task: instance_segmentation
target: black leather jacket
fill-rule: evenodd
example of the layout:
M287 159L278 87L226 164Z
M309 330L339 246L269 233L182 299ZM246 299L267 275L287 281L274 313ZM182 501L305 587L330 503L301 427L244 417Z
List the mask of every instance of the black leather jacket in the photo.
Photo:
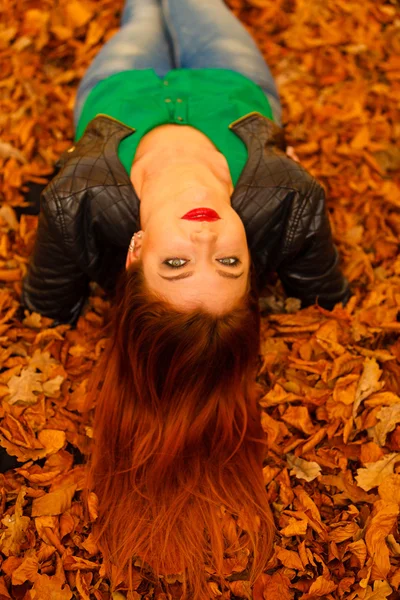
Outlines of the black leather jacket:
M124 268L128 246L133 233L140 229L139 210L140 202L127 173L117 157L118 142L135 132L131 128L106 116L97 116L89 125L78 143L63 154L59 162L60 171L43 191L35 245L22 286L22 306L55 319L55 323L75 323L90 291L89 282L94 280L108 293L113 294L118 273ZM284 150L283 131L267 118L257 113L251 113L229 126L244 141L248 150L248 159L231 197L231 204L243 221L260 289L271 271L276 271L288 295L300 298L303 307L318 301L321 306L330 309L338 302L346 302L350 296L349 286L338 266L338 252L332 241L323 188L302 166L286 156Z

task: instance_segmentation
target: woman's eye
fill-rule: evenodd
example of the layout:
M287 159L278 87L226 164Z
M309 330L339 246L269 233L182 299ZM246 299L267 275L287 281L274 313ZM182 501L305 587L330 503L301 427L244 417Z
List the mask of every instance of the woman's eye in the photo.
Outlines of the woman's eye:
M188 261L186 261L183 259L175 258L171 258L173 259L166 259L163 263L172 268L180 268L186 265Z
M219 259L219 262L226 266L236 266L240 264L240 260L235 257L231 257L227 258ZM228 261L229 262L224 262L224 261Z
M180 268L185 266L189 261L184 259L176 258L173 258L162 261L164 262L162 263L171 268ZM240 265L240 260L235 257L229 257L216 260L225 266L232 266L234 267Z

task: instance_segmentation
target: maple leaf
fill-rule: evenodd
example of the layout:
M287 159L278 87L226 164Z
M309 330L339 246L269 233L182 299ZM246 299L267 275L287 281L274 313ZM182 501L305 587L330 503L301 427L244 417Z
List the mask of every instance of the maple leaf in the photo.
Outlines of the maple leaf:
M38 400L38 395L33 392L43 392L42 383L42 374L36 373L34 369L27 367L21 370L20 376L13 375L8 382L8 386L10 394L9 398L5 398L7 402L12 405L18 403L18 404L27 405L35 404Z
M366 463L366 467L357 469L357 473L356 477L357 483L363 490L368 491L380 485L388 475L392 474L395 465L400 459L400 453L392 453L386 455L381 459L373 463Z
M289 466L292 467L290 474L295 476L300 479L304 479L309 482L314 480L321 472L321 468L319 464L315 462L311 461L307 461L296 456L292 454L287 454L286 456Z

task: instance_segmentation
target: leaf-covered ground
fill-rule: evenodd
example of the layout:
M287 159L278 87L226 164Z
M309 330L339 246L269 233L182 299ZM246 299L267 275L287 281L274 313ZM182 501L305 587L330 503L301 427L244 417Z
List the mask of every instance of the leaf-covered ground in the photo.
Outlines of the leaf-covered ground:
M221 592L210 573L210 598L367 600L393 600L400 597L400 543L397 526L400 501L400 258L399 254L400 214L400 9L397 0L230 0L230 5L257 39L278 81L284 107L284 121L290 150L326 187L333 231L354 295L345 309L339 306L331 313L315 307L300 311L295 299L284 300L278 284L266 290L260 380L265 386L262 420L270 444L263 474L277 525L275 553L252 591L246 581L247 556L226 562L226 588ZM83 421L82 412L87 381L105 344L103 327L108 305L101 291L95 288L76 328L51 326L51 320L19 310L20 283L34 242L37 217L24 215L18 223L13 207L22 203L21 189L26 181L41 181L72 140L72 110L76 86L99 47L116 32L121 0L25 0L5 0L0 27L0 385L0 444L25 464L0 476L0 600L71 600L128 600L180 598L179 577L154 586L137 579L136 589L128 594L111 589L90 531L96 516L96 497L83 502L84 467L73 461L79 449L84 451L91 436L90 424Z

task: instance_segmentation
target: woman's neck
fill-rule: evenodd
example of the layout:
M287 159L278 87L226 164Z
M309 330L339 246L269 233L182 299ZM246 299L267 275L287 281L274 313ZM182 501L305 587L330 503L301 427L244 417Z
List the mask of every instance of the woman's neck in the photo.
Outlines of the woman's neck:
M211 201L229 203L234 188L226 159L213 145L207 138L192 136L191 132L186 138L165 141L159 138L158 143L144 145L136 155L131 172L131 179L140 201L140 214L141 228L145 227L150 214L161 204L170 203L174 206L189 196L193 201L204 202Z

